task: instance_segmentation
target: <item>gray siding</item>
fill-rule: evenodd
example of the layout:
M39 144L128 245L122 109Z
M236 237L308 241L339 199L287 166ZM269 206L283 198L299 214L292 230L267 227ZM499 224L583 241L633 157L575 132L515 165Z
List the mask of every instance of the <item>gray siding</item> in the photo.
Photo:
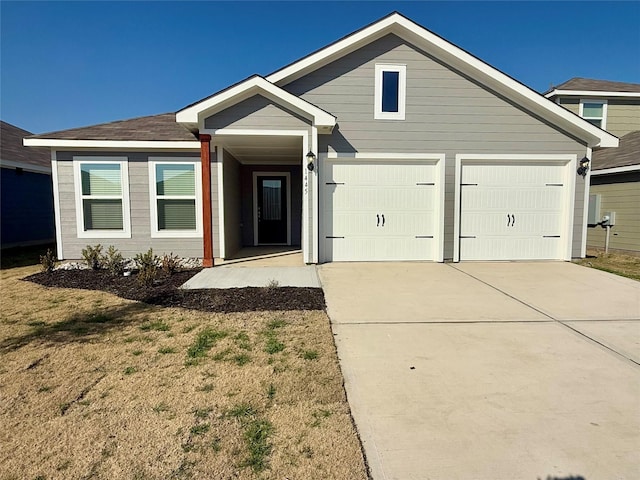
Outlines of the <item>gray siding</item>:
M283 87L293 93L337 116L339 122L332 135L319 135L319 151L407 153L444 153L446 157L445 234L445 259L453 257L455 166L455 155L460 153L529 154L544 153L575 154L581 159L586 153L586 147L563 132L526 112L459 73L450 69L423 52L393 35L388 35ZM407 68L406 120L374 120L374 71L376 63L405 64ZM584 194L584 181L578 176L576 183L573 249L573 256L579 256L581 247Z
M579 115L579 103L580 103L579 99L575 98L560 98L560 105L566 109L577 115Z
M640 253L640 172L596 176L591 178L591 194L601 194L601 214L612 211L616 212L616 225L610 229L610 248L622 251ZM605 245L605 229L599 226L588 228L587 246L591 248L603 249Z
M241 214L241 206L242 200L240 194L240 163L229 153L225 150L223 155L224 209L224 227L226 258L232 258L240 249L242 245L241 236L242 225Z
M275 104L270 100L260 95L256 95L205 119L204 124L206 129L236 128L243 129L295 129L308 128L310 124L308 120L280 106Z
M171 252L183 257L202 257L203 238L151 238L150 233L151 229L149 189L148 157L167 156L199 158L199 152L181 153L153 152L77 152L57 152L63 252L66 259L81 259L81 251L87 244L94 245L100 242L103 246L114 245L124 256L131 256L152 248L158 254ZM131 228L131 238L77 238L75 192L74 193L73 156L123 156L129 159L129 181ZM217 172L215 154L212 153L212 182L214 255L219 256L218 239L218 217Z

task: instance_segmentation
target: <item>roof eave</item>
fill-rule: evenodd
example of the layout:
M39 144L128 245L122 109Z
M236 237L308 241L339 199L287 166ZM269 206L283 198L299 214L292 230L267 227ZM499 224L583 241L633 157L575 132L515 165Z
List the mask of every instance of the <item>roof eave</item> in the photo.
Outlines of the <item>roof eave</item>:
M200 143L197 141L168 141L116 140L67 139L36 138L24 138L23 145L29 147L48 147L53 149L68 148L95 148L114 149L118 148L123 149L136 149L191 150L200 148Z
M559 96L586 97L617 97L636 98L640 98L640 93L634 92L621 92L609 91L587 90L569 90L555 89L543 95L547 98L553 98Z

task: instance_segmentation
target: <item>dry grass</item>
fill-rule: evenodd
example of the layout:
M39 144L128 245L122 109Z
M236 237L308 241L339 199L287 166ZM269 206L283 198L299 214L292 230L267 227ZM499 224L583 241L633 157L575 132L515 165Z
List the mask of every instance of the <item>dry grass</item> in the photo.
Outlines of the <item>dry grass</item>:
M101 292L46 288L18 280L38 270L33 266L0 271L2 292L0 314L0 479L64 478L143 479L195 478L200 479L365 479L367 474L345 396L328 319L324 313L295 311L274 313L216 314L148 306Z
M576 261L578 264L598 269L640 281L640 256L628 255L617 253L611 253L606 254L601 250L589 250L587 253L587 258Z

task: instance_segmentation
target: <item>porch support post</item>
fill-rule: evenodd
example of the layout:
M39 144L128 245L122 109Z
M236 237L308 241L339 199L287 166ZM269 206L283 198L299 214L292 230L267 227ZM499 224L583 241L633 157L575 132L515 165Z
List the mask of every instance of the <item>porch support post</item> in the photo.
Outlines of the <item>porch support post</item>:
M201 159L203 206L203 267L214 267L213 250L212 219L211 179L211 170L210 149L211 135L205 134L200 134L199 139L201 143Z

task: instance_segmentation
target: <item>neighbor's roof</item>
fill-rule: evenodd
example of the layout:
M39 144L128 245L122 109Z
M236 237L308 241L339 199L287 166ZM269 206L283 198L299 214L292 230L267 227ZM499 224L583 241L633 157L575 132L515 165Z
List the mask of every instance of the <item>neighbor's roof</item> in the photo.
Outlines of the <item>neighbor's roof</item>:
M175 121L175 113L167 113L157 115L141 117L84 127L52 132L31 136L30 139L90 140L100 140L123 141L131 140L140 141L197 141L197 136L189 129Z
M575 77L559 85L550 88L544 95L548 97L554 96L559 94L570 95L578 95L585 92L610 93L615 95L624 96L640 96L640 84L634 83L630 83Z
M606 149L599 149L594 151L592 155L592 170L594 173L599 170L631 166L636 165L640 165L640 131L633 131L620 138L618 148Z
M21 166L16 164L23 164L32 165L40 167L50 168L51 155L48 148L25 148L23 145L23 138L32 135L32 133L0 120L0 159L2 163L12 167Z

